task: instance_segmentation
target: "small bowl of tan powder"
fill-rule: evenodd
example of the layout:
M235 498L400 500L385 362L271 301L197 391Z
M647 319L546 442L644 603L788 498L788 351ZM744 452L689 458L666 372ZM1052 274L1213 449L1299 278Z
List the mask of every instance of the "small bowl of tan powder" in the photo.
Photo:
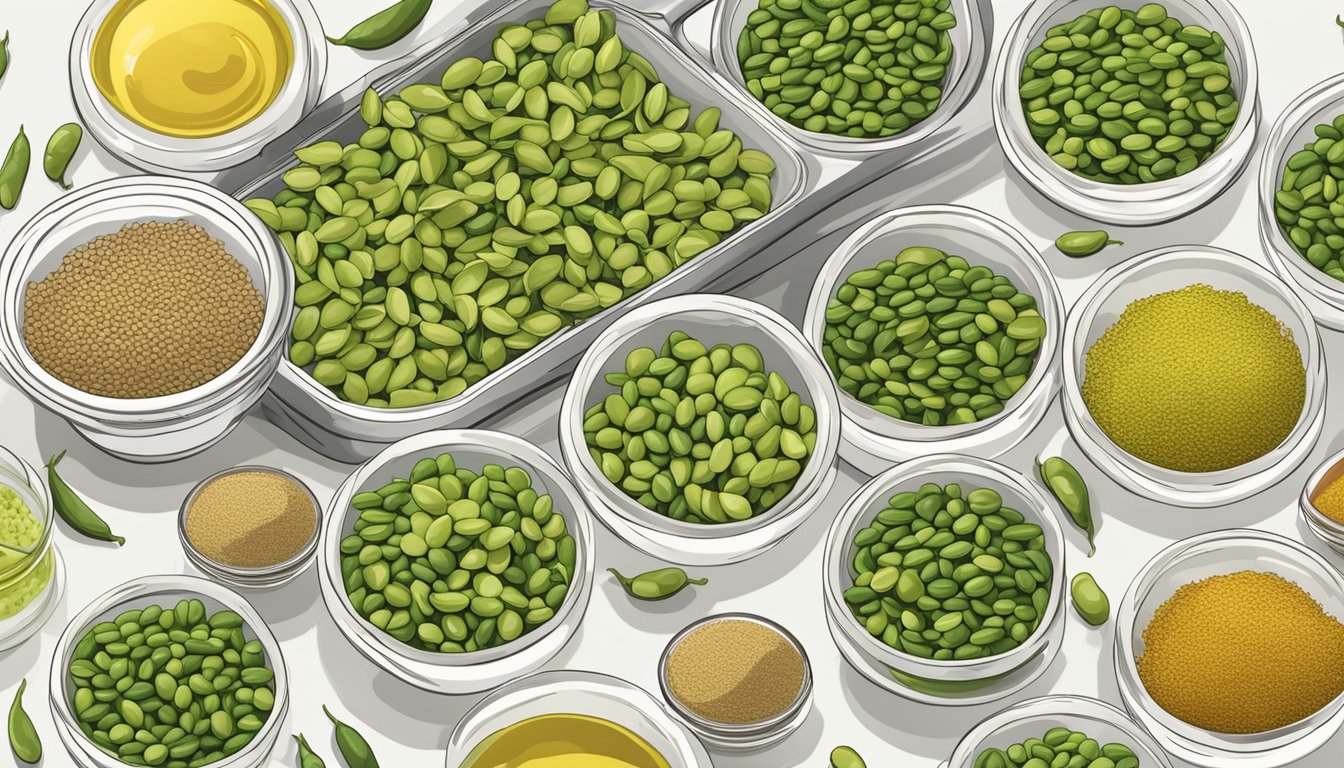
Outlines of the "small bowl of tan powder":
M104 181L62 197L37 214L16 236L0 260L0 363L31 399L65 418L97 446L128 460L146 462L175 460L203 450L232 430L267 389L283 355L292 313L293 271L280 241L249 210L223 193L199 182L142 176Z
M810 711L812 698L812 672L804 647L791 633L768 619L747 613L728 613L708 617L686 627L669 642L659 661L659 678L662 692L672 709L703 741L720 749L736 751L760 750L784 739L800 727Z
M261 466L243 466L219 472L203 480L188 494L179 513L178 534L188 560L202 572L222 583L239 588L269 589L281 586L297 578L313 560L318 544L322 510L314 495L302 481L287 472Z

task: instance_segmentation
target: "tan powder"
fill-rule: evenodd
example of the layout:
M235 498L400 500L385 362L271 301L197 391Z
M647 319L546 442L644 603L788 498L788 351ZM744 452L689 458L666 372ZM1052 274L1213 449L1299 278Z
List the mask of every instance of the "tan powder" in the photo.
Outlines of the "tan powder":
M690 632L670 653L667 664L667 680L670 691L687 709L708 720L723 723L743 724L767 720L787 710L797 699L805 678L804 659L791 642L777 631L759 623L738 619L725 619L706 624Z
M193 546L208 559L227 565L252 568L265 567L285 562L300 552L310 542L316 527L316 512L311 497L293 480L283 475L264 471L242 471L224 475L203 486L191 501L185 521L187 536Z
M80 246L66 255L58 268L40 281L29 283L24 296L23 338L34 359L50 374L83 392L117 398L146 398L175 394L210 382L242 358L260 333L265 303L245 268L202 228L186 221L134 223Z

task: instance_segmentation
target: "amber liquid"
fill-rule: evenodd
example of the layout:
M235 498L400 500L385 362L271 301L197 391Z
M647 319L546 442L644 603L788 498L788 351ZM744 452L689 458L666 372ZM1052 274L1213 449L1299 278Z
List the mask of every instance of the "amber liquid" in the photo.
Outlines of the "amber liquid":
M644 739L622 726L600 718L570 714L552 714L527 719L496 732L482 741L462 764L462 768L670 768L668 761Z

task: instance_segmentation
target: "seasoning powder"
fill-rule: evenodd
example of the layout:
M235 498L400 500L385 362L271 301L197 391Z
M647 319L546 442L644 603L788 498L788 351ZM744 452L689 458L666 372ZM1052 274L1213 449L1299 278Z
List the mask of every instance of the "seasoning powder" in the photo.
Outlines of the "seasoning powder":
M1299 419L1305 399L1306 379L1301 353L1290 332L1273 314L1250 302L1244 294L1198 284L1136 300L1088 351L1081 395L1097 424L1120 448L1144 461L1176 471L1213 472L1244 464L1270 452L1290 434Z
M670 692L688 710L709 721L734 724L756 723L777 716L794 704L802 688L805 674L803 658L793 643L777 631L759 623L737 619L724 619L706 624L688 633L670 653L667 664L667 681Z
M198 491L189 505L186 518L186 532L191 545L205 557L218 563L237 567L256 568L272 566L286 561L299 553L310 542L316 527L317 516L311 497L292 479L280 474L263 471L241 471L223 475L209 482Z
M1213 577L1183 586L1157 610L1143 634L1145 651L1137 660L1138 672L1148 692L1165 711L1188 723L1217 733L1259 733L1287 726L1312 715L1344 691L1344 625L1331 616L1299 586L1273 573L1245 571Z
M1344 477L1340 477L1331 481L1323 488L1319 489L1311 499L1311 503L1320 513L1339 524L1344 525Z

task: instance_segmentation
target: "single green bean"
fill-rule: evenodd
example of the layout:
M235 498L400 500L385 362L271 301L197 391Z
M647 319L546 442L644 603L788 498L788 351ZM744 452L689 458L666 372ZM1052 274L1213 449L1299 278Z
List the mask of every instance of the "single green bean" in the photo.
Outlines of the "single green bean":
M10 708L8 718L8 733L12 751L21 762L36 765L42 758L42 748L40 738L31 719L22 707L22 697L26 688L26 677L21 683Z
M640 574L633 577L625 577L614 568L607 569L621 584L629 595L638 599L652 601L667 599L677 594L689 585L704 585L708 583L708 578L691 579L683 569L675 567L669 567Z
M423 20L433 0L402 0L358 23L340 38L327 38L333 45L341 45L363 50L376 50L392 44L402 39Z
M18 135L11 145L3 163L0 167L0 207L11 211L17 204L27 177L31 156L30 144L21 125Z
M1089 557L1095 554L1095 521L1091 510L1089 492L1083 479L1074 466L1061 457L1051 457L1042 462L1038 458L1037 465L1038 473L1042 480L1065 509L1074 524L1086 532L1090 549Z
M324 704L323 711L334 725L337 745L348 768L379 768L379 763L370 746L361 734L332 715L328 708Z
M125 538L113 534L109 527L57 473L56 466L67 453L63 451L50 459L46 466L48 470L48 482L52 495L53 505L59 516L76 531L92 539L115 543L119 546L125 544Z
M866 763L856 751L850 747L846 746L839 746L832 750L830 757L830 764L831 768L866 768Z
M1065 233L1055 240L1055 245L1065 256L1076 257L1084 257L1094 255L1110 245L1122 245L1124 241L1112 240L1106 231L1099 230L1091 231L1074 231Z
M1071 582L1071 597L1073 605L1081 617L1093 626L1099 626L1105 623L1109 618L1110 606L1109 599L1097 583L1092 575L1086 572L1081 572L1074 577Z
M4 37L0 39L0 77L2 79L8 68L9 62L9 42L10 34L7 30Z
M80 145L83 135L83 128L77 123L71 122L60 126L51 136L46 146L43 163L44 171L48 178L65 189L70 189L72 185L64 180L65 173Z
M325 768L325 763L310 747L304 735L301 733L295 736L298 745L299 759L299 768Z
M1344 16L1337 15L1335 23L1342 28L1344 28Z

